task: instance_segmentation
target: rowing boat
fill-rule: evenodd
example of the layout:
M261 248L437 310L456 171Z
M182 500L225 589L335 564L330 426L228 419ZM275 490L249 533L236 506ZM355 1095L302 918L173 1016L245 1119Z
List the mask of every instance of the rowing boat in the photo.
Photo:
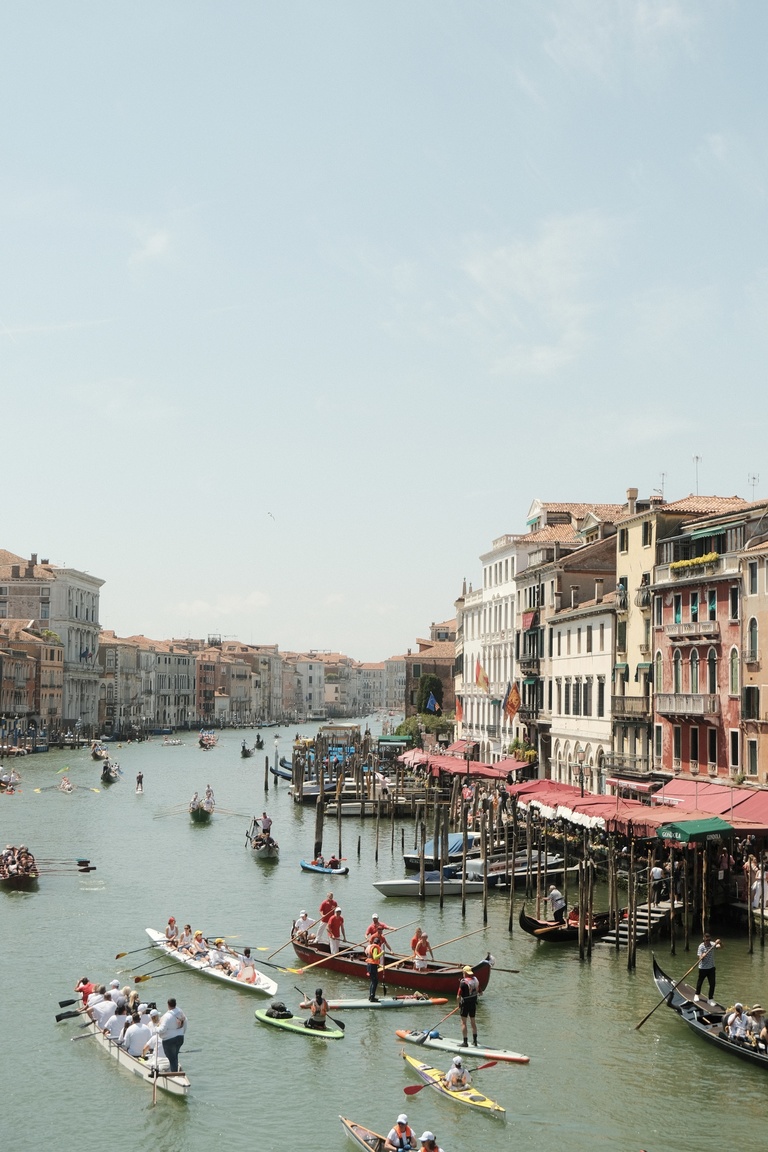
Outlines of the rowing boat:
M492 1060L511 1063L528 1064L530 1059L528 1056L509 1050L478 1047L466 1048L461 1039L453 1039L440 1036L437 1032L430 1032L425 1040L425 1031L400 1029L395 1032L399 1039L433 1049L466 1055L471 1054L472 1058L480 1058L484 1060Z
M145 1059L131 1056L113 1040L100 1030L93 1021L89 1021L85 1035L90 1036L116 1060L120 1067L141 1077L146 1082L153 1085L156 1081L157 1088L174 1095L187 1096L191 1082L181 1069L176 1073L171 1073L169 1068L164 1068L168 1061L162 1059L157 1067L153 1058Z
M725 1014L726 1008L722 1005L713 1001L701 1000L697 999L694 987L682 981L676 982L664 973L653 955L653 974L654 980L661 994L667 999L669 1006L677 1010L686 1007L705 1011L708 1016L719 1019Z
M383 997L373 1002L368 998L332 1000L328 1001L329 1008L333 1010L356 1009L362 1008L371 1009L409 1008L423 1006L442 1005L448 1003L447 998L436 997L403 995L395 997ZM309 1009L311 1001L302 1001L300 1005L301 1009Z
M466 1088L454 1089L448 1088L444 1081L444 1075L442 1071L403 1053L403 1057L423 1081L441 1094L462 1104L477 1108L492 1114L504 1115L507 1110L471 1086Z
M346 1132L355 1143L369 1152L382 1152L387 1138L368 1128L340 1115L339 1118Z
M579 928L579 908L572 909L566 922L542 921L526 914L524 904L519 915L519 923L522 930L539 940L551 943L565 943L578 941ZM593 913L591 931L593 939L598 939L608 934L611 928L611 911ZM585 935L589 932L585 923ZM623 913L619 911L620 918Z
M152 941L154 947L163 952L169 957L193 970L243 990L252 991L271 996L276 994L278 987L276 982L257 970L251 961L241 954L233 952L232 956L244 965L238 977L234 977L222 970L211 966L207 960L200 961L180 953L168 945L164 934L147 927L145 931Z
M410 988L433 995L455 997L462 977L462 966L443 961L429 960L423 968L416 968L413 961L409 958L395 963L396 967L387 965L380 984ZM348 952L331 955L328 944L305 944L294 938L292 942L295 951L303 965L308 966L322 959L324 969L360 978L368 984L370 980L363 948L356 948ZM473 973L477 977L481 990L486 989L490 976L492 961L489 955L473 966Z
M348 867L331 868L324 865L318 865L311 861L301 860L300 865L302 871L335 875L346 875L350 872Z
M255 1016L260 1022L298 1033L326 1040L344 1038L343 1030L330 1028L320 1029L312 1028L305 1026L304 1019L291 1016L286 1018L269 1016L267 1010L255 1010Z

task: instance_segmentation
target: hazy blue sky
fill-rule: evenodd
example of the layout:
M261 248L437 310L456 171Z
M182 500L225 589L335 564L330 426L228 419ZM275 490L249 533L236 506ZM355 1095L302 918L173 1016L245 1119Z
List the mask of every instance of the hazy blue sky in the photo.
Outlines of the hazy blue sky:
M370 660L403 651L435 621L449 617L464 576L477 583L480 555L497 535L521 530L532 498L620 502L628 485L675 499L696 489L693 455L700 455L699 492L761 496L767 492L765 365L768 340L768 245L766 241L768 5L759 0L432 0L257 2L210 0L6 3L0 5L0 363L3 491L0 546L86 569L104 578L102 625L157 636L220 633L288 648L333 648Z

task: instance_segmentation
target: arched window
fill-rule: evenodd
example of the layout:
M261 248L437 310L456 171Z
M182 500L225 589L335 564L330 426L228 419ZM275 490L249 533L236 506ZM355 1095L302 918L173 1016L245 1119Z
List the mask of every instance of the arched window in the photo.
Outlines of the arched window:
M747 631L747 660L755 662L758 658L758 628L757 621L754 617L749 620Z
M699 655L697 649L692 649L690 657L690 692L694 694L699 694Z
M737 648L733 647L730 652L729 657L729 694L735 696L739 695L739 653Z
M661 651L657 651L655 658L654 689L655 693L661 693L663 690L663 663Z
M707 690L708 694L713 695L717 693L717 655L715 649L710 647L707 657Z
M682 655L679 649L674 652L673 661L673 693L682 693Z

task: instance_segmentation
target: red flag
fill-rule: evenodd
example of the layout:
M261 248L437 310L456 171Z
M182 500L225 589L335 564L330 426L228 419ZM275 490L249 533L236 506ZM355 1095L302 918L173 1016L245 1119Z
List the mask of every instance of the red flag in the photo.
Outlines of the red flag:
M456 697L456 701L455 716L456 722L460 724L463 722L463 709L462 704L460 698Z
M476 660L475 681L476 685L480 687L486 692L490 692L489 683L489 679L487 674L481 665L479 655Z
M504 705L504 712L511 721L519 709L521 701L520 694L516 682L515 682L508 693Z

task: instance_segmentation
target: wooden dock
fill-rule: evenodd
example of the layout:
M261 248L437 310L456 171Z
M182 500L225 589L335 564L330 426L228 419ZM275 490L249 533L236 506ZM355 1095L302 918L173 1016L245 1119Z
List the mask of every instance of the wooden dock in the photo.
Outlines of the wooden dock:
M649 923L647 902L638 906L636 912L635 935L635 944L641 944L648 942L651 936L657 935L664 925L669 925L671 912L671 904L667 901L663 901L658 905L651 906ZM625 919L618 924L618 944L620 948L628 946L629 938L629 921ZM616 947L616 928L595 943L604 946ZM676 904L676 911L680 905Z

